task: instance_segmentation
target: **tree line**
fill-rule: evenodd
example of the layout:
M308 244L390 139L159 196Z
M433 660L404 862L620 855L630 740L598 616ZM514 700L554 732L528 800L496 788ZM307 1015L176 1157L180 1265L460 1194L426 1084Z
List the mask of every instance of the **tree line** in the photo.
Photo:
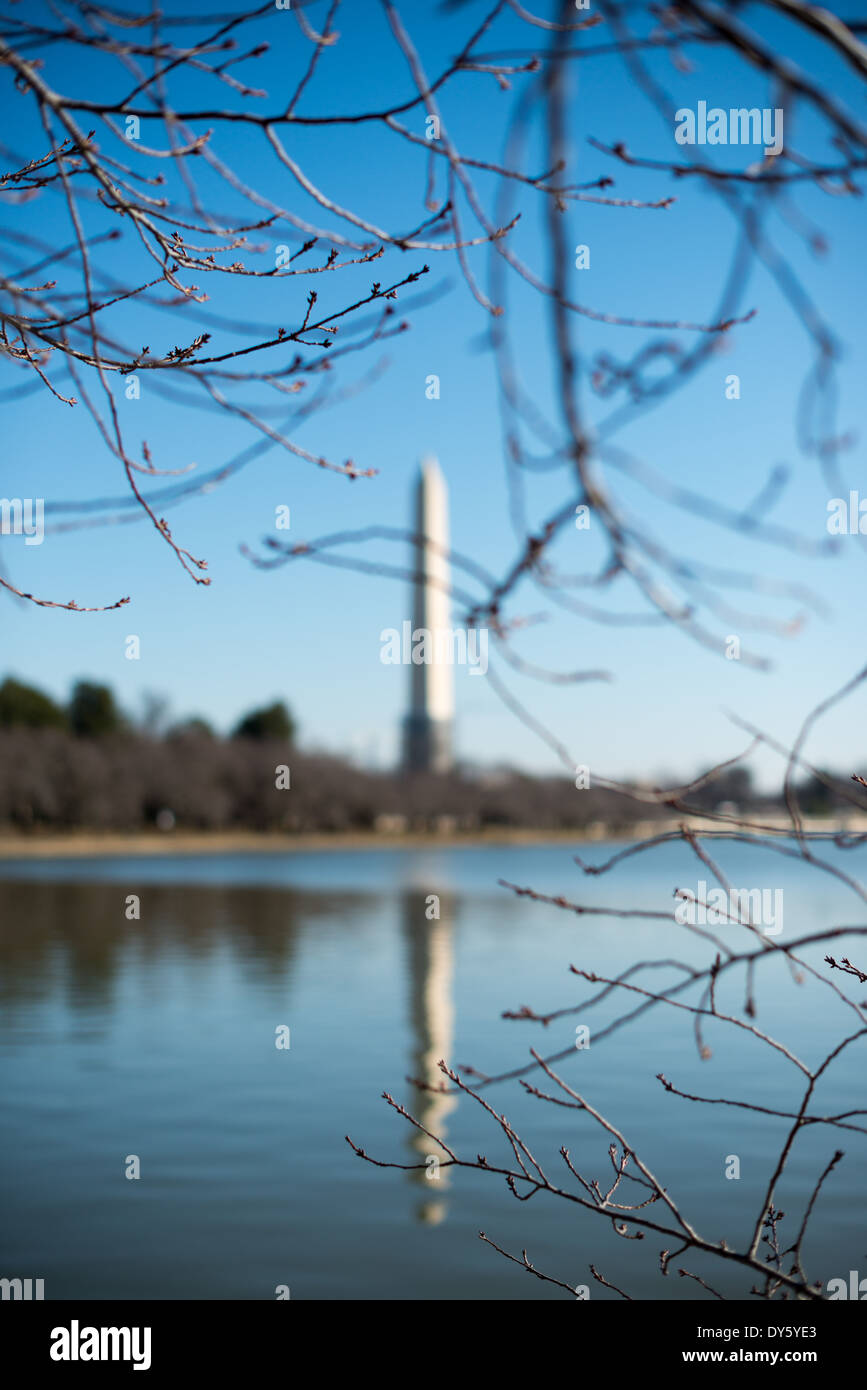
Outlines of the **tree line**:
M0 686L0 729L52 729L65 731L77 737L95 738L135 731L135 724L120 708L109 686L85 680L75 681L68 701L62 705L37 688L7 677ZM294 742L296 723L283 701L250 711L241 717L232 731L232 738L273 739ZM216 734L209 722L198 715L174 725L167 731L170 736L193 733L205 738L216 738Z
M0 683L0 827L20 831L94 829L132 832L155 826L208 831L245 829L264 832L473 831L502 828L530 828L541 831L587 830L595 824L609 833L627 832L640 821L662 824L670 812L662 803L635 800L622 792L592 785L579 791L563 776L533 776L511 769L466 767L441 775L364 769L345 758L300 749L295 719L282 701L242 714L227 737L221 737L204 718L194 717L159 728L158 718L136 722L123 712L109 686L85 680L76 681L66 704L10 677ZM746 767L726 768L692 795L695 810L713 812L722 806L752 812L772 809L777 801L756 792ZM827 777L802 784L802 803L809 814L830 814L842 807L842 779Z

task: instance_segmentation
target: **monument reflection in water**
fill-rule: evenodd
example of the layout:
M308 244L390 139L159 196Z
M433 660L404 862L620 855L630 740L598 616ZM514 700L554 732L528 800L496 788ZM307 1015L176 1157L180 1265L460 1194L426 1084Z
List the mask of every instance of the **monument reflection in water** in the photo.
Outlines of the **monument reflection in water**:
M447 1138L446 1119L458 1104L458 1097L438 1066L440 1058L450 1065L454 1033L454 931L456 916L456 899L454 893L438 894L440 918L427 919L424 893L417 892L405 894L402 914L407 953L407 970L410 986L409 1004L413 1042L410 1077L424 1085L411 1088L406 1107L429 1133ZM443 1222L449 1208L444 1195L449 1186L450 1168L440 1166L446 1155L439 1145L413 1126L407 1144L414 1158L425 1162L425 1167L409 1174L411 1180L427 1190L417 1209L418 1219L428 1225Z

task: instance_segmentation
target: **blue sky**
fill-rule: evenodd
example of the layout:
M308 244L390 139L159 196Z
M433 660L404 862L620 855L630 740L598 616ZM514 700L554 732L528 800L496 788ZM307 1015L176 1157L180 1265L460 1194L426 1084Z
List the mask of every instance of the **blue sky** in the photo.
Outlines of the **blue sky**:
M352 483L273 448L221 486L165 512L178 541L209 564L211 587L195 586L146 520L49 535L41 547L4 537L0 559L17 586L53 598L94 605L133 596L120 612L75 615L2 599L3 670L63 696L79 675L108 681L132 712L148 691L167 695L175 717L200 712L224 729L253 704L284 698L297 716L304 745L390 762L408 694L408 672L380 662L380 632L408 616L408 586L389 578L298 562L271 572L256 570L238 549L275 533L275 507L290 505L293 542L367 525L408 526L412 482L420 455L437 453L450 487L453 546L501 576L514 558L493 358L485 345L486 315L469 293L453 255L392 251L374 266L315 279L322 307L339 307L374 280L391 281L429 261L432 272L398 304L411 330L348 361L335 383L350 387L382 364L372 383L289 431L303 448L380 472ZM749 631L733 619L714 623L774 663L766 673L702 649L671 628L603 626L557 610L531 585L514 596L509 616L546 616L519 637L520 655L558 670L606 668L611 682L544 686L499 667L511 688L590 770L616 777L684 776L743 747L744 737L725 717L732 710L788 743L811 706L851 676L864 658L864 541L847 536L832 559L798 556L682 512L603 469L633 519L680 556L811 586L829 609L787 639ZM587 143L624 141L635 156L680 159L685 153L614 57L573 64L571 180L614 176L613 197L678 200L664 212L573 204L567 241L591 246L590 270L570 270L570 290L581 302L618 315L711 320L737 232L733 218L700 181L624 167ZM766 270L754 266L740 304L758 311L683 389L618 433L617 442L679 486L697 489L735 509L746 507L778 464L791 472L772 519L818 542L824 538L829 485L798 448L794 411L811 356L806 335ZM863 465L864 337L863 213L858 199L826 196L804 185L767 226L840 342L838 429L855 440L841 462L848 486L867 494ZM4 418L3 495L45 497L51 523L68 517L57 504L126 495L125 478L81 406L71 409L43 392L14 399L25 373L5 362L0 370ZM421 222L426 155L377 125L291 131L291 154L332 199L397 232ZM411 81L374 0L362 0L340 14L340 42L325 57L300 111L359 111L383 105L384 93L412 93ZM256 440L248 425L217 413L167 404L143 376L140 400L117 399L130 446L146 440L159 467L213 470ZM501 704L487 683L457 671L458 749L472 759L553 771L554 755ZM651 66L679 106L776 106L764 77L704 47L684 75L662 54ZM483 158L500 157L512 100L487 74L463 74L441 96L447 127L461 150ZM506 312L526 390L543 409L553 402L552 346L537 296L512 274ZM320 226L348 228L301 193L258 134L233 131L213 147L249 182ZM312 280L237 281L220 276L207 310L275 327L296 322ZM248 31L271 44L269 55L238 70L273 95L257 105L272 110L310 52L291 14L276 9ZM473 2L451 13L433 6L401 8L429 74L438 72L485 10ZM807 754L845 771L864 765L864 698L859 694L819 725ZM163 351L194 336L197 320L134 308L113 319L119 336ZM3 223L65 245L71 239L62 201L53 193L3 211ZM797 38L793 49L811 75L858 111L853 78L823 46ZM28 156L45 142L6 73L1 89L8 146ZM651 339L643 330L588 324L581 346L623 360ZM532 267L546 271L539 200L527 194L512 244ZM592 523L589 531L568 530L556 545L563 568L586 571L605 553ZM537 523L569 492L563 472L529 479L529 513ZM50 55L45 76L68 93L88 94L100 78L95 63L67 68ZM800 114L787 134L802 154L836 159L820 122ZM508 13L482 45L487 51L527 45L527 29ZM762 600L747 590L729 595L733 606L790 617L802 604ZM227 97L201 77L182 87L183 100L225 105ZM123 245L100 262L120 277L142 263ZM758 152L725 147L707 152L723 167L740 167ZM379 543L350 553L406 565L404 550ZM792 27L763 16L761 33L792 51ZM614 610L641 611L640 596L623 585L614 591ZM804 243L803 223L822 229L829 251L819 257ZM263 266L289 234L274 227L259 241ZM582 404L595 424L613 408L585 389ZM488 282L488 252L469 253L482 285ZM769 783L780 763L762 754L755 769ZM741 377L741 400L725 399L725 377ZM125 638L140 637L141 660L125 660ZM440 376L440 400L426 399L425 380ZM231 346L233 334L214 328L212 347ZM418 109L404 119L421 136L425 117ZM588 47L606 39L601 25L580 40ZM225 211L241 204L221 192L211 199ZM478 183L490 208L493 185L482 176Z

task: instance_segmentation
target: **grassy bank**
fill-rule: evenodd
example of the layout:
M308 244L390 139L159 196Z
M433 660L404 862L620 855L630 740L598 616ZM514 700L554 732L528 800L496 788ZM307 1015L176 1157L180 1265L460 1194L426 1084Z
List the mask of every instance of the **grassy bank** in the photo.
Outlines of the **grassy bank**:
M316 851L341 851L387 849L415 850L437 848L550 844L558 845L643 841L686 825L698 832L719 827L717 823L694 817L637 823L624 830L597 824L578 830L537 829L500 827L463 833L412 833L392 834L363 831L296 833L237 831L146 831L127 833L99 831L0 833L0 860L66 857L70 858L245 853L280 854ZM838 820L830 818L807 818L803 824L808 834L867 834L867 815ZM776 816L761 819L771 833L784 834L792 828L785 817Z

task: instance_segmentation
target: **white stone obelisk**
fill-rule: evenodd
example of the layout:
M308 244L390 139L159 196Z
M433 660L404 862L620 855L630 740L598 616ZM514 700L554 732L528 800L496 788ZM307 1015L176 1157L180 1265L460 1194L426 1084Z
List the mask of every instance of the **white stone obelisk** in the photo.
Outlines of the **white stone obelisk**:
M452 649L447 636L450 630L448 498L446 484L436 459L429 455L422 461L416 488L416 501L414 522L413 645L417 650L423 631L427 636L427 660L411 666L410 710L405 723L404 740L404 763L409 770L443 772L453 767L454 670L448 657Z

